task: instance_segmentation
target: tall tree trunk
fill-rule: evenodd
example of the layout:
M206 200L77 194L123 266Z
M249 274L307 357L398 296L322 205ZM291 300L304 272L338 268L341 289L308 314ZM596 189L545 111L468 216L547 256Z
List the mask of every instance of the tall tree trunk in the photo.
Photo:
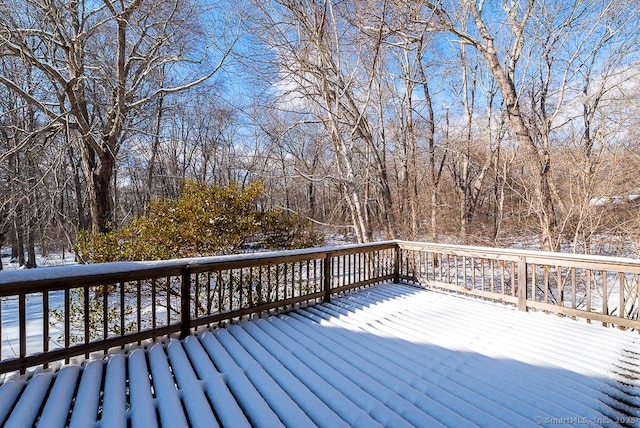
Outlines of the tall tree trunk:
M164 111L164 95L161 94L158 99L158 103L156 113L154 135L152 142L151 153L148 166L145 198L144 199L144 206L143 208L146 212L148 204L151 200L153 193L153 180L155 172L155 165L158 154L158 150L160 145L160 137L162 122ZM163 83L164 78L161 81L161 88ZM164 67L163 69L163 75L164 73Z
M90 203L91 219L91 227L93 232L107 232L111 230L113 225L113 213L114 209L112 195L112 181L115 164L115 160L111 154L101 154L89 163L89 171L87 171L87 189Z
M429 157L429 163L428 168L431 187L430 188L430 201L431 205L430 212L430 238L431 242L437 242L438 228L437 216L438 212L438 196L440 180L442 175L443 168L447 154L445 150L439 165L436 161L435 126L435 116L431 94L429 85L421 58L424 47L424 35L420 38L417 50L420 54L417 61L418 69L418 73L423 90L424 98L428 113L427 120L428 132L427 136ZM448 112L446 118L446 126L447 136L444 140L448 140Z
M86 213L85 213L82 199L82 186L80 173L80 169L74 155L72 147L70 145L68 152L69 161L73 172L73 178L75 197L76 209L76 213L78 220L78 227L80 230L84 230L88 228L87 222Z
M483 43L478 42L464 33L453 29L454 33L461 36L477 48L485 60L500 89L506 108L511 129L518 144L528 152L536 170L537 175L534 187L536 207L541 233L541 245L543 250L552 251L557 251L559 247L559 234L557 217L550 185L551 175L551 154L546 150L540 153L528 127L520 104L514 81L515 66L519 58L523 44L522 39L525 25L531 10L531 5L533 0L529 0L529 8L519 23L514 17L512 23L515 39L514 48L506 70L498 57L494 44L494 39L484 22L476 4L468 0L464 0L470 10Z
M409 46L405 46L403 53L403 74L404 96L404 135L406 147L405 151L403 186L403 197L409 205L410 235L410 239L417 239L418 235L417 188L416 138L413 117L414 112L413 99L413 92L415 85L415 79L413 78L409 56ZM417 62L421 60L419 49L414 60Z
M25 265L26 268L35 268L37 265L36 261L35 244L33 228L32 220L29 220L29 225L27 233L27 259Z
M334 130L333 137L334 145L338 166L341 171L340 175L345 178L341 183L340 187L347 201L354 230L359 243L367 242L372 240L371 232L365 219L365 215L356 182L356 177L351 160L347 152L347 148L339 135Z
M19 266L25 266L24 243L24 237L23 228L21 223L21 219L19 219L20 215L16 212L14 215L14 227L16 247L16 253L17 259Z
M18 260L19 247L18 246L18 233L16 229L15 221L12 221L10 227L10 231L9 238L10 236L11 254L11 261L13 262Z

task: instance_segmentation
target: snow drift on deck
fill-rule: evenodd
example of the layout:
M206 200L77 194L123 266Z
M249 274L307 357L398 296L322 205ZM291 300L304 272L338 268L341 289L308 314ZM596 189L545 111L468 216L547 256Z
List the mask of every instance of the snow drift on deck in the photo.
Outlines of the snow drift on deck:
M526 426L594 423L598 425L639 425L640 387L638 380L638 334L550 315L519 312L505 306L406 286L387 284L335 299L329 303L270 318L255 320L180 340L87 363L83 368L68 366L54 373L45 371L27 381L18 379L0 385L0 426L29 426L34 422L41 426L108 427L127 426L128 420L133 427L293 426L358 427L393 426Z

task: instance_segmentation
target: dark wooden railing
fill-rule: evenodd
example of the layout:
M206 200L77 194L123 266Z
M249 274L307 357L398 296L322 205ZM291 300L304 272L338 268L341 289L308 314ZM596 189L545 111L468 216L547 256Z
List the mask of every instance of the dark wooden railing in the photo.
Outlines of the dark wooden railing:
M278 252L152 262L124 262L0 273L0 374L83 356L173 334L185 337L201 326L217 325L257 314L264 314L328 300L335 294L388 281L400 282L512 304L522 310L534 309L640 330L640 261L630 259L395 241L379 243Z
M394 277L396 245L392 242L291 251L152 262L124 262L0 273L0 350L0 373L29 368L92 353L177 333L184 338L197 327L240 319L246 316L329 300L332 295L352 289L388 281Z

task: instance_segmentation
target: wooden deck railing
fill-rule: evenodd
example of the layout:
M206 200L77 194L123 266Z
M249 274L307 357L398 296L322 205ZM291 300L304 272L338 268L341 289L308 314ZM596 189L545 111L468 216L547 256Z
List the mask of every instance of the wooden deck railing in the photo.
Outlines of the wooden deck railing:
M153 262L125 262L1 273L0 281L0 373L20 370L99 351L175 333L185 338L196 327L237 319L252 314L330 299L332 294L394 279L396 244L392 242L372 244L290 251Z
M480 247L400 242L399 249L400 279L410 283L512 304L523 310L534 309L568 316L600 321L605 325L614 325L625 328L640 329L639 313L640 309L640 261L633 259L559 253L510 250Z
M127 262L0 273L0 374L84 355L172 334L189 335L196 327L236 320L250 315L329 300L333 294L390 280L513 304L521 310L536 309L628 328L640 329L640 261L630 259L395 241L379 243L279 252L153 262Z

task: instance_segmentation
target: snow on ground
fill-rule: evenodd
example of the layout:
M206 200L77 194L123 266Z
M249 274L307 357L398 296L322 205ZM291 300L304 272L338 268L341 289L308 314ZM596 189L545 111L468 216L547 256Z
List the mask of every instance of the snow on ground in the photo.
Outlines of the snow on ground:
M8 298L0 300L0 322L2 326L0 338L0 347L2 359L19 357L18 298ZM26 309L27 355L43 352L43 334L44 330L43 309L43 301L41 292L27 295L26 300ZM49 318L47 322L49 326L49 350L63 347L63 340L64 329L59 319L55 318L52 314L54 310L62 310L64 306L64 291L56 291L49 293ZM156 317L160 325L166 321L167 313L165 305L157 304L156 309ZM152 308L150 304L141 308L143 325L149 325L152 312ZM125 323L134 322L138 316L129 313L125 318ZM79 331L71 331L71 335L83 333Z
M0 347L2 358L18 357L19 353L18 308L18 298L7 298L5 299L0 299L0 324L2 327L0 341ZM27 323L26 327L27 337L27 354L31 354L43 351L43 333L44 329L43 320L43 301L41 293L27 295L26 303L26 315ZM49 305L50 309L59 309L63 307L64 303L64 293L63 291L49 293ZM59 328L54 325L50 327L49 338L56 338L62 333ZM49 349L54 349L61 346L54 339L49 341Z
M52 420L62 421L71 410L71 426L109 426L131 422L131 426L328 426L484 426L619 425L639 425L640 385L635 377L640 345L637 333L540 313L518 312L511 307L402 285L385 284L288 314L245 322L228 328L202 332L183 341L172 340L140 350L88 363L80 373L74 365L36 375L26 383L23 379L8 380L0 388L0 425L17 426ZM70 394L57 394L78 381L76 404ZM20 395L20 401L14 408L12 402ZM104 397L99 395L104 378ZM127 409L127 389L131 408Z
M77 264L74 253L69 251L64 252L51 252L46 255L42 255L41 251L37 250L36 253L36 265L39 267L64 266ZM12 260L10 256L11 251L9 247L0 247L0 253L2 262L3 270L13 270L22 269L16 260Z

